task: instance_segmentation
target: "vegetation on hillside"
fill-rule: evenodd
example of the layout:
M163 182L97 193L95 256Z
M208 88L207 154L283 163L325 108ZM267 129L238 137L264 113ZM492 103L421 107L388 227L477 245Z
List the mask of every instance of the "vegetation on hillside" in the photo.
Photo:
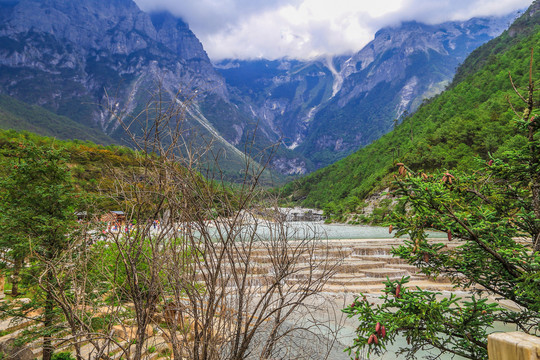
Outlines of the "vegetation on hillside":
M517 84L527 83L527 71L530 48L540 48L540 14L535 9L540 6L536 1L527 12L502 35L486 44L472 54L458 72L459 82L453 84L451 88L438 96L425 102L415 114L406 118L392 131L370 145L332 165L287 185L283 189L283 195L293 202L310 207L322 208L329 214L337 215L358 211L365 197L388 186L390 182L390 173L397 162L406 163L413 170L433 171L440 169L470 170L476 156L487 159L491 154L497 156L523 142L523 136L516 132L511 123L513 113L508 101L518 105L516 96L508 79L509 72ZM540 68L540 62L535 62L533 71L537 72ZM523 108L517 105L516 110L520 112Z
M81 123L72 120L78 117L79 107L89 105L75 101L65 106L76 115L69 117L56 114L42 107L28 104L6 95L0 94L0 129L9 130L26 131L39 135L68 141L74 139L105 145L119 144L134 147L134 143L126 134L126 127L121 125L114 130L110 129L119 123L115 122L106 130L110 135L105 134L101 129L88 126L89 121ZM263 163L267 160L267 149L272 148L273 144L265 138L262 131L258 129L258 124L251 123L229 104L224 102L215 96L207 96L201 106L208 120L220 123L219 119L223 119L233 115L242 121L249 124L243 131L240 141L247 145L241 151L215 137L193 119L190 123L184 121L185 131L190 130L191 146L202 148L211 143L213 144L212 150L207 153L206 166L210 165L218 158L222 171L231 182L241 182L243 178L243 170L245 163L244 152ZM141 129L145 126L146 116L146 104L154 101L157 97L152 91L148 91L143 94L137 94L137 101L140 105L133 110L130 119L126 114L122 114L124 121L131 123L129 131L133 132L136 137L142 136ZM268 169L264 175L264 183L268 185L281 184L285 183L285 176ZM234 139L235 129L229 123L221 121L222 126L217 129L223 136ZM174 102L167 92L158 86L154 91L162 91L161 100L163 104ZM119 110L110 103L109 113L113 116L118 115ZM291 153L276 148L280 157L292 157ZM189 104L194 99L180 99ZM155 84L150 84L147 89L154 89Z
M111 145L105 146L95 144L89 141L73 140L58 140L54 138L40 136L26 131L0 130L0 175L8 176L10 168L9 164L14 160L23 161L23 157L20 152L22 146L26 144L33 144L39 148L48 149L61 149L74 180L75 185L79 191L93 196L103 210L115 210L116 204L105 198L98 195L113 182L111 168L130 169L138 166L136 159L136 152L126 147Z
M514 123L521 140L520 145L498 154L487 161L479 160L470 165L474 171L439 171L432 175L412 171L403 164L399 164L399 174L396 178L397 194L403 196L391 219L397 231L396 236L409 236L393 253L430 276L449 278L455 286L468 291L472 294L461 297L455 294L448 295L419 288L407 287L408 278L386 282L382 305L373 306L361 296L344 310L349 316L358 317L360 325L357 330L358 337L349 349L358 355L362 347L373 353L380 353L400 335L406 336L408 345L399 350L407 359L414 358L418 351L431 350L438 354L458 355L470 359L486 359L488 350L487 337L497 322L514 325L518 331L540 337L540 112L534 90L537 84L532 81L532 57L527 91L516 92L526 108ZM446 231L449 241L456 240L456 245L443 244L429 239L426 230ZM495 296L496 302L490 300L487 296Z
M12 166L6 169L7 174L0 181L0 247L5 257L13 259L13 272L16 279L22 271L25 275L36 292L31 305L35 308L44 309L39 319L43 324L43 329L36 329L36 333L43 337L43 360L50 360L53 352L52 338L59 331L53 327L57 319L55 308L54 294L48 289L55 284L54 268L50 267L68 247L70 233L76 220L74 214L79 204L80 197L76 191L64 157L61 150L37 146L27 142L18 146L18 157L7 162ZM28 276L28 272L40 275L46 282L45 288L39 286L39 278ZM8 313L13 310L23 316L26 310L14 309L2 309Z
M100 144L107 145L115 143L113 139L104 134L101 130L88 127L76 122L69 118L55 114L41 107L22 102L6 95L0 94L0 129L26 130L44 136L54 137L63 140L73 139L88 140Z

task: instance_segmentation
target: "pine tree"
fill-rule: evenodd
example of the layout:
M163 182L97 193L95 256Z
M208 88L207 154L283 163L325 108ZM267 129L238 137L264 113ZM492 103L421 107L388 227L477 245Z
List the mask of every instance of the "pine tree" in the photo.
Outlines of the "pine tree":
M50 287L54 286L54 279L50 265L63 251L70 240L70 234L75 223L74 214L77 198L70 173L62 151L46 147L39 147L30 142L18 144L20 146L7 156L7 174L0 181L0 225L2 232L0 239L0 248L13 254L14 262L26 263L24 270L30 286L37 291L32 303L15 310L24 312L32 308L43 308L43 313L40 319L44 326L39 332L43 339L43 360L50 360L53 351L52 342L55 318L55 304ZM35 286L40 278L39 284L46 284L40 289Z

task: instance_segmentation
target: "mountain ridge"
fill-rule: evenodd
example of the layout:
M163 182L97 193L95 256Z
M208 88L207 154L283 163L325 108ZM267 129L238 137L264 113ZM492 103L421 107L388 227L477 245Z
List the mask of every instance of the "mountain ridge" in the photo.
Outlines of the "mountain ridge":
M540 41L540 2L536 0L523 15L498 37L483 45L471 54L461 66L451 87L446 91L428 100L413 114L408 116L392 131L364 148L333 164L285 186L283 192L285 197L294 202L310 207L324 208L328 214L342 215L349 213L362 213L364 204L363 199L390 186L396 162L405 163L412 171L459 170L472 170L477 161L488 161L491 156L503 157L506 150L514 149L525 142L524 137L516 131L512 123L515 114L508 101L512 103L516 111L522 111L523 107L516 95L508 78L510 72L516 85L528 84L528 72L531 48L538 48ZM540 75L540 61L534 61L533 74Z
M217 70L222 74L238 96L250 99L249 110L261 118L269 122L271 127L282 129L285 135L283 139L284 145L307 158L309 169L315 169L328 164L369 143L389 131L393 124L393 120L408 112L413 112L423 100L441 92L450 82L456 68L472 50L503 31L515 13L503 17L475 18L466 21L427 25L417 22L405 22L400 25L379 30L372 41L355 54L304 62L290 59L242 61L236 60L225 60L216 64ZM253 73L258 70L262 77L256 78ZM246 74L244 83L241 77L242 70Z
M0 92L22 101L43 107L47 110L72 119L88 128L101 131L121 144L130 144L121 124L113 113L124 109L128 115L139 113L158 91L165 101L181 101L190 106L204 107L207 102L224 104L227 120L236 130L237 145L241 147L254 122L244 116L230 102L224 79L216 73L202 45L184 21L169 14L149 14L142 12L132 0L116 0L112 2L89 0L73 2L65 0L50 0L44 1L28 0L4 1L0 2L2 22L0 26ZM210 143L214 137L215 124L201 122L201 117L190 117L184 120L192 132L208 139L199 141ZM227 152L225 167L243 163L231 138L216 142L215 152ZM213 114L207 113L203 117L207 118ZM175 99L177 93L181 99Z
M200 42L182 19L165 12L145 13L131 0L116 0L109 2L97 0L70 1L66 0L0 0L0 92L24 102L42 107L59 115L67 117L94 131L101 131L119 143L130 145L121 124L112 112L124 109L129 114L135 114L143 109L154 90L163 92L167 101L174 101L177 93L189 108L186 124L200 144L215 143L215 151L227 154L224 158L230 160L225 166L234 174L243 161L238 152L249 146L257 153L278 143L271 166L276 172L288 175L300 175L332 162L387 132L397 111L385 104L396 106L405 98L408 106L419 98L413 78L402 84L385 85L386 81L373 82L369 71L377 73L375 64L365 73L358 73L368 68L366 57L348 58L338 57L311 62L292 60L264 61L252 64L252 75L237 75L236 82L231 78L234 68L221 63L214 67ZM481 25L476 34L488 31L492 25ZM434 54L420 60L427 64L439 55ZM468 35L475 44L486 39ZM374 83L369 89L361 89L367 84L366 79ZM441 70L431 63L434 73ZM382 29L378 37L390 31ZM373 107L362 102L378 103ZM360 120L356 113L365 113ZM243 64L236 69L247 68Z

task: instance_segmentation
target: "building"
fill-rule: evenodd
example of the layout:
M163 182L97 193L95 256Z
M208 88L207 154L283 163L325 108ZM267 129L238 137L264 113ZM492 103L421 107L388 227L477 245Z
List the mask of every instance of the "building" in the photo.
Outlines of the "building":
M321 210L296 207L294 208L279 208L279 212L284 216L286 221L298 221L315 222L324 220L323 211Z
M101 217L101 221L109 223L109 224L124 225L126 221L126 216L124 212L122 211L110 211Z

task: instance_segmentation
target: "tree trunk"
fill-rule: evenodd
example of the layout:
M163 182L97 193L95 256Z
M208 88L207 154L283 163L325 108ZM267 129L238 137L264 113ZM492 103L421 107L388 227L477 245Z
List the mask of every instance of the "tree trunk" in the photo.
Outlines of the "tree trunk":
M540 176L537 176L537 178L534 182L532 186L532 193L533 199L532 199L536 220L536 226L538 227L540 223ZM534 233L532 238L534 251L537 253L540 253L540 229L536 228L536 232Z
M23 261L24 259L18 258L20 257L15 257L14 262L13 273L11 277L12 288L11 292L11 296L15 297L19 295L18 287L20 279L19 278L20 271L22 267Z
M48 271L46 276L47 280L46 286L47 290L44 313L44 321L45 333L43 341L43 360L51 360L53 352L52 342L52 338L49 332L52 330L54 318L54 304L52 284L53 279L53 275L51 271Z
M529 70L529 80L527 104L523 118L528 124L528 139L530 155L529 166L531 181L532 205L536 220L532 236L533 248L535 252L540 252L540 229L538 229L540 221L540 174L538 171L540 168L538 153L539 149L537 142L535 140L536 128L536 124L539 120L534 118L533 114L534 106L534 84L532 72L533 66L533 50L531 49L530 65Z
M538 153L539 149L535 141L535 125L531 120L529 127L529 136L528 136L531 158L529 166L531 174L531 182L532 206L535 216L536 221L533 228L535 229L532 235L533 248L535 252L540 253L540 178L540 174L538 171L540 168ZM539 119L532 119L536 122Z

